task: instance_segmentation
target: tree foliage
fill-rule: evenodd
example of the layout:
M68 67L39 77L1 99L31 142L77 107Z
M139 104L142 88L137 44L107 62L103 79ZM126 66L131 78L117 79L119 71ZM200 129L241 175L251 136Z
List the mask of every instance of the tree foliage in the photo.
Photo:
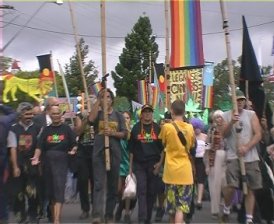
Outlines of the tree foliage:
M12 62L12 58L3 56L0 56L0 73L9 69L11 65Z
M122 97L116 96L114 101L114 105L113 106L115 110L122 112L126 111L130 111L131 107L131 106L127 98L126 97Z
M84 88L83 84L82 79L77 53L77 48L75 45L75 51L74 55L70 58L70 63L65 65L65 75L70 95L78 96L80 92L84 92ZM81 55L84 74L87 84L88 85L90 85L98 75L98 72L92 60L90 60L86 62L88 55L89 51L89 47L85 43L84 39L82 37L79 42L79 44Z
M159 53L158 49L158 45L155 41L155 36L152 35L152 29L149 17L144 16L139 18L137 22L133 27L132 32L126 36L125 41L125 46L119 58L119 62L116 66L114 71L111 72L112 77L114 80L114 85L116 88L116 96L122 96L127 97L130 102L132 100L137 101L137 80L145 79L145 77L149 74L150 64L150 54L151 56L151 62L154 63L157 58Z
M223 61L217 64L214 69L214 108L216 109L227 110L231 108L231 102L230 87L229 75L228 62L227 60L223 60ZM240 67L238 63L234 60L233 59L232 63L234 74L235 84L236 88L238 85L238 81L240 73Z

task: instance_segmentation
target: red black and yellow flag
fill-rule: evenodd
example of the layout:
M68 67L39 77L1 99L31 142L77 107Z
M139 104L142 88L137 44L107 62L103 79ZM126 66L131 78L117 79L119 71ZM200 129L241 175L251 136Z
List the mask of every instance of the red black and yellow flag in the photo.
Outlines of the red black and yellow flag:
M51 54L45 54L47 55L43 55L37 56L37 58L39 63L40 71L40 79L43 80L53 80L54 78L54 73L52 69L51 62Z

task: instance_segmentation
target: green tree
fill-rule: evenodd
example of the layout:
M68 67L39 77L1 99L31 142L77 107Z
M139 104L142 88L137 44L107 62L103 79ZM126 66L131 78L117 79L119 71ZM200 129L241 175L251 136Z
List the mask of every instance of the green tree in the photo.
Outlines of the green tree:
M217 64L214 69L214 108L216 109L227 110L231 108L231 96L229 92L229 83L230 85L229 76L228 62L227 60L223 60L222 62ZM236 88L238 85L238 81L240 72L240 68L238 63L234 60L232 60L232 64L234 73L235 84Z
M65 65L65 75L69 91L71 96L77 96L80 92L84 92L84 89L81 75L79 63L77 55L77 49L75 45L76 50L74 54L70 59L70 63ZM89 49L88 45L86 45L84 40L82 37L79 42L79 44L81 55L84 74L87 84L88 85L92 83L97 76L98 72L92 60L89 60L86 64L87 56L88 58Z
M149 17L144 16L139 18L137 22L134 26L131 33L126 36L125 41L125 46L119 58L119 62L116 66L114 71L111 72L112 77L114 80L114 85L116 88L116 96L124 96L128 98L129 102L132 100L137 101L137 80L141 80L145 78L149 73L150 65L150 54L151 56L151 63L155 62L157 58L159 53L157 44L155 41L155 36L152 35L152 29Z
M3 56L0 56L0 72L6 71L9 67L10 68L12 62L12 58Z
M114 105L113 106L115 110L122 112L126 111L130 111L131 107L131 106L127 98L126 97L122 97L116 96L114 101Z

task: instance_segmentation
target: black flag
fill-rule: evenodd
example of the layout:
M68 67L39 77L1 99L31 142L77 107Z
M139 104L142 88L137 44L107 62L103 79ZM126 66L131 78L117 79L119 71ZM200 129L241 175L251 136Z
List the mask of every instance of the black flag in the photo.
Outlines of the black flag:
M262 84L263 80L261 76L261 71L257 61L256 56L252 44L248 31L246 23L244 16L242 17L243 27L243 31L242 54L241 63L240 84L240 89L246 94L246 88L248 88L248 96L250 101L252 101L254 110L259 118L263 116L266 105L265 95L264 90L261 84Z
M41 55L37 56L38 62L39 62L40 72L40 78L43 79L53 80L54 78L54 73L52 69L51 62L51 54L47 54L45 55Z

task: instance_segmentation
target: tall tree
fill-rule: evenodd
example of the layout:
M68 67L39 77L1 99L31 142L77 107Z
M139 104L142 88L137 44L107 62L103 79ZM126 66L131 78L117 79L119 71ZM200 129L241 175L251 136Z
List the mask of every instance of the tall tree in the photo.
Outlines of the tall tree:
M83 83L79 80L82 80L81 75L79 63L77 55L77 50L75 45L75 51L74 55L70 58L70 63L65 65L65 75L68 87L71 96L72 95L77 96L80 92L84 92L84 90ZM84 73L84 75L86 79L87 85L91 84L97 76L98 75L98 71L95 66L93 60L89 60L86 64L86 60L88 56L89 51L89 47L85 43L84 39L80 37L79 44L80 48L83 67Z
M116 88L116 92L117 96L126 96L131 103L131 100L137 101L137 80L145 79L147 75L148 77L150 66L150 54L152 63L156 62L159 53L158 49L158 45L155 41L155 36L152 35L152 29L149 17L144 16L139 18L137 22L134 26L131 33L126 36L125 41L125 46L119 58L120 62L116 65L115 70L111 72L112 77L114 80L114 85Z
M0 72L1 74L4 70L5 71L9 68L10 68L12 62L12 58L3 56L0 56Z
M228 82L229 84L228 64L227 60L223 60L222 62L217 64L214 69L214 108L217 109L217 108L225 111L231 109L231 96L229 93L229 87ZM234 72L235 80L238 80L240 69L240 68L237 64L233 59L232 63L234 68L233 67ZM237 86L237 83L234 84Z

